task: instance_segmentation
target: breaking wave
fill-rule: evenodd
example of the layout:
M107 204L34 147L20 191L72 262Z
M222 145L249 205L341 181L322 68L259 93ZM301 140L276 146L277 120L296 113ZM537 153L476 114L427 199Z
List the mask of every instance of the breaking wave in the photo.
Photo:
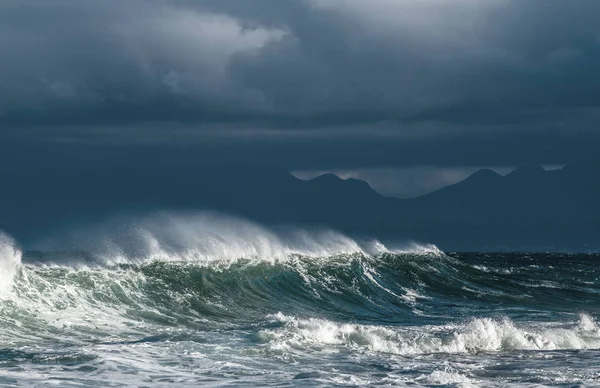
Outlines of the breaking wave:
M360 243L342 234L329 230L310 231L294 229L273 231L248 221L211 214L188 216L161 214L126 223L121 220L112 220L100 226L75 231L40 243L37 250L22 254L13 240L3 234L0 239L0 291L4 301L0 307L0 341L12 344L16 339L42 335L79 336L93 328L97 335L108 335L115 331L137 333L170 325L203 329L226 326L234 327L256 321L288 305L293 306L292 312L324 312L332 309L341 316L358 306L367 317L379 315L377 306L372 303L373 291L384 294L384 298L392 298L402 290L390 291L377 277L375 266L379 257L394 254L378 241ZM423 247L416 252L420 255L440 255L438 250ZM406 310L408 306L390 306L394 309Z
M283 324L282 328L264 330L261 334L262 338L275 351L289 351L295 349L322 348L326 346L338 346L365 352L380 352L408 356L439 353L458 354L477 354L483 352L492 352L522 350L563 350L600 349L600 329L589 315L582 314L577 322L560 325L555 322L526 327L520 327L507 318L502 319L480 318L459 324L438 326L399 327L350 324L341 324L322 319L302 319L278 313L270 318Z
M0 297L1 297L10 291L12 287L14 277L21 265L21 258L22 254L13 240L4 234L0 233Z
M158 335L168 339L183 331L237 330L257 326L261 343L273 352L332 346L360 351L412 355L434 353L471 354L502 351L600 348L600 330L591 316L581 315L578 324L544 321L538 325L521 326L506 318L485 316L487 308L477 309L473 307L499 305L508 310L526 307L539 312L549 311L562 303L565 309L577 308L577 303L597 303L599 297L596 289L583 279L564 284L553 281L553 272L546 272L539 266L521 266L502 272L488 263L472 262L458 255L447 255L434 246L413 244L392 249L377 241L361 242L334 231L271 230L249 222L226 217L206 214L190 217L163 215L145 218L130 226L115 221L94 229L43 242L44 251L22 253L11 239L3 235L0 239L0 345L16 346L50 338L68 343L93 337L95 341L132 340ZM66 246L73 247L67 251L58 249Z

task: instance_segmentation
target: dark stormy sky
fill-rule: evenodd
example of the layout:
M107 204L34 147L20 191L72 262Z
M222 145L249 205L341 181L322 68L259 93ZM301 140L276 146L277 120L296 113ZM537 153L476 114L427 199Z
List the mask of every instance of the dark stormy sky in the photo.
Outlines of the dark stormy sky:
M334 171L379 183L387 193L408 196L454 181L483 166L505 171L522 164L560 165L595 158L600 138L600 1L596 0L157 0L98 1L94 0L0 0L0 162L18 167L54 163L63 167L88 163L149 165L153 163L242 164L282 167L307 176L319 171Z

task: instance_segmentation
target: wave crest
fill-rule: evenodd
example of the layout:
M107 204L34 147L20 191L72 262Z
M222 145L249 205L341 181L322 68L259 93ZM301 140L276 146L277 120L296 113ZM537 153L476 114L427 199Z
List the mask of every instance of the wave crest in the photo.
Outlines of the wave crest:
M21 265L22 253L13 240L8 236L0 232L0 297L9 292L12 286L15 276Z
M438 353L459 354L474 354L485 352L524 350L563 350L600 349L600 332L590 316L582 314L578 324L565 327L555 327L558 323L550 323L543 327L532 327L528 328L518 327L510 319L496 320L489 318L479 318L462 325L407 327L389 327L353 324L342 324L323 319L310 318L303 319L278 313L270 318L284 325L280 328L261 331L261 337L273 350L286 352L296 349L316 349L326 346L341 346L362 351L389 353L407 356Z
M397 250L389 249L377 240L361 242L333 230L316 228L309 230L298 228L282 228L274 230L243 219L209 212L192 214L162 213L135 219L112 219L102 224L69 232L61 236L47 240L38 246L41 250L48 251L62 250L66 247L74 247L80 251L88 253L87 261L109 264L135 263L153 261L184 261L208 264L213 263L234 262L240 259L251 259L256 261L273 263L288 260L294 256L321 258L355 254L376 255L387 253L442 254L440 250L433 245L421 245L413 243ZM81 261L83 257L75 257L71 261Z

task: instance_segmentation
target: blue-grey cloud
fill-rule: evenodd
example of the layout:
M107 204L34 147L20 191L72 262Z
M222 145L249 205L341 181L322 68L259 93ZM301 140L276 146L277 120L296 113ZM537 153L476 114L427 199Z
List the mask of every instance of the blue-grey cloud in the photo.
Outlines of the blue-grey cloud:
M0 66L0 129L5 139L131 144L196 144L201 148L224 147L242 158L258 157L259 163L281 164L293 168L345 167L401 165L514 165L521 162L565 163L598 141L597 117L600 109L600 4L595 0L571 2L555 0L456 0L450 1L422 0L292 0L288 1L176 0L114 2L93 0L84 2L71 0L25 1L0 0L0 49L4 54Z

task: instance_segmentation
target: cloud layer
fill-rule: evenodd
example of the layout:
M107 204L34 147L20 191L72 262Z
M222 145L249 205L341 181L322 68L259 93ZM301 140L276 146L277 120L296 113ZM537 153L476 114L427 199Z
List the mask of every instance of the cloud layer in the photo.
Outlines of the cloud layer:
M132 0L125 2L58 0L0 1L0 48L5 55L0 63L0 129L5 139L131 144L193 144L210 149L219 147L262 162L298 168L424 165L512 165L529 162L564 163L579 157L599 141L600 61L600 3L595 0L564 1L558 0L308 0L202 1Z

